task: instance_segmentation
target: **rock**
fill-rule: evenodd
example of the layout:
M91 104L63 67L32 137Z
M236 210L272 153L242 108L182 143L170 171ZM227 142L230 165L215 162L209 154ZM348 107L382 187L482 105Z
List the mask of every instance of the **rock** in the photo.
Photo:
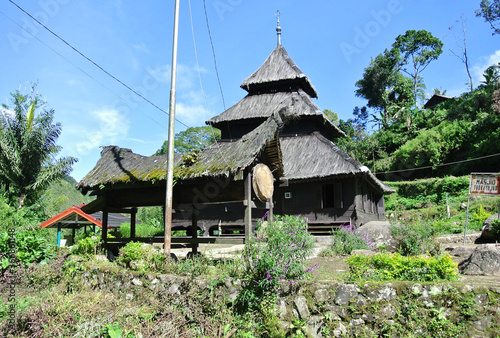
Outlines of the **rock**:
M279 318L279 319L284 320L286 317L288 312L287 309L287 305L285 300L283 299L279 299L275 308L276 313Z
M391 301L395 299L396 297L396 290L391 287L387 286L382 288L378 288L374 290L369 291L367 295L371 301L374 301L379 302L383 300Z
M300 296L296 298L295 298L293 302L295 310L296 310L301 320L306 320L310 315L310 313L307 304L306 298L304 296Z
M352 284L343 284L341 285L340 285L335 294L334 302L339 305L346 304L348 304L351 299L353 299L357 298L359 291L356 285Z
M132 279L131 283L134 285L138 286L142 286L143 285L142 281L136 278L135 278L133 279Z
M479 275L496 276L500 276L500 246L493 244L484 244L476 247L476 248L468 258L459 263L459 269L460 273L467 275Z
M357 319L352 319L349 323L350 326L357 326L362 325L366 322L362 319L361 318Z
M351 255L359 254L360 255L368 256L372 256L376 254L375 252L371 250L359 249L357 250L353 250L351 253Z
M180 295L180 290L179 292L180 286L180 285L176 283L174 283L169 287L168 292L171 295Z
M311 316L308 321L307 330L310 336L314 338L320 338L322 337L321 330L322 327L324 322L323 323L323 318L320 316Z
M387 304L387 305L380 309L379 314L387 318L391 318L395 316L397 313L397 311L395 307L391 304Z
M489 243L493 243L500 242L500 232L496 233L492 231L492 222L499 219L499 214L495 214L486 219L483 224L482 232L480 237L476 239L475 243L478 244Z
M373 249L377 249L382 248L388 251L395 251L395 241L391 233L391 227L390 223L386 222L378 221L370 221L358 228L357 231L366 235L366 236L371 243Z
M452 250L448 253L453 257L458 257L464 259L469 257L474 250L476 248L472 246L456 246L458 247L451 248Z
M325 289L319 289L314 292L314 298L317 303L323 303L329 300L329 292Z
M335 330L333 332L334 337L341 337L347 334L347 328L343 323L339 323Z

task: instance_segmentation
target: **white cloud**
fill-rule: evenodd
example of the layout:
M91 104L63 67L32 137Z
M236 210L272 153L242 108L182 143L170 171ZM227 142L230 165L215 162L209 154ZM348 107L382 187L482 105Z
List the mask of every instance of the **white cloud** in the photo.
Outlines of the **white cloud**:
M105 108L100 110L92 111L89 115L88 120L90 121L91 129L89 130L84 130L80 129L77 133L79 140L76 144L76 149L79 154L88 154L91 150L103 145L107 145L115 143L127 135L129 127L129 121L116 110Z
M150 51L144 42L139 42L141 43L134 44L132 47L135 49L145 53L150 53Z
M176 107L176 118L189 126L202 126L207 119L206 114L205 106L201 103L195 104L186 104L182 102L177 102Z
M177 81L176 86L181 90L187 90L199 85L198 72L197 68L180 64L178 64L176 77ZM161 83L169 83L171 78L171 65L161 65L154 68L147 67L147 72L157 81ZM200 73L206 73L208 72L205 68L200 68Z
M476 84L478 84L482 81L484 81L483 73L487 68L500 62L500 50L498 50L492 54L486 57L483 57L481 61L472 67L474 76L474 80Z

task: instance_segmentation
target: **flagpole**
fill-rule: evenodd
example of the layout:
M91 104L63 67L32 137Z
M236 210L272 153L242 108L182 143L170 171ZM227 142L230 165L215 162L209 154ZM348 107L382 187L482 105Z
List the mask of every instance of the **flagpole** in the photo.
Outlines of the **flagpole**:
M173 43L172 57L171 78L171 84L169 110L168 148L168 158L166 184L165 216L164 243L164 254L170 256L171 250L171 236L172 214L173 186L174 153L175 106L176 102L176 79L177 57L178 33L179 9L179 4L180 0L175 0L174 22Z

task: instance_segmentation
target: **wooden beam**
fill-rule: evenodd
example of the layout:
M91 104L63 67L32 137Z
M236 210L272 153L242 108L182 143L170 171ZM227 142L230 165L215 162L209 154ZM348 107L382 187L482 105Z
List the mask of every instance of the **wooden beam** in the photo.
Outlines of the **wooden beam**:
M171 238L171 242L178 244L191 244L195 243L200 244L231 244L236 245L245 243L245 238L241 236L237 237L199 237L195 239L191 237L182 237L176 236ZM137 237L133 241L148 243L161 243L165 242L163 237L144 238ZM129 238L110 238L107 243L127 243L131 241Z
M198 229L197 221L198 219L198 211L196 205L193 205L193 208L191 214L191 218L192 223L191 225L192 239L195 240L198 238L198 233L197 235ZM194 242L192 249L193 258L197 254L198 246L197 242Z
M245 240L249 240L252 234L252 202L251 198L252 194L252 177L250 169L246 169L244 175L244 185L245 207L244 219L245 227Z
M102 239L105 245L107 243L108 217L108 211L105 209L102 214Z
M130 211L131 216L130 227L130 238L132 239L136 237L136 218L137 208L131 208Z

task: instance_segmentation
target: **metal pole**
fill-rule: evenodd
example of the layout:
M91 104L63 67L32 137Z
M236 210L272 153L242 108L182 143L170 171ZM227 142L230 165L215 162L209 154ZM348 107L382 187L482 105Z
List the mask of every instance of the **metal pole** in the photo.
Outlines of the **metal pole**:
M173 44L172 58L171 79L171 84L169 110L169 121L168 144L168 158L166 184L165 218L164 241L164 254L170 256L171 246L171 234L172 212L173 183L174 145L174 139L176 92L176 79L177 57L178 32L179 10L179 6L180 0L175 0L174 21Z
M464 238L463 243L465 246L466 242L466 237L467 227L469 212L470 198L470 194L469 192L467 207L466 218L465 223L464 234Z

